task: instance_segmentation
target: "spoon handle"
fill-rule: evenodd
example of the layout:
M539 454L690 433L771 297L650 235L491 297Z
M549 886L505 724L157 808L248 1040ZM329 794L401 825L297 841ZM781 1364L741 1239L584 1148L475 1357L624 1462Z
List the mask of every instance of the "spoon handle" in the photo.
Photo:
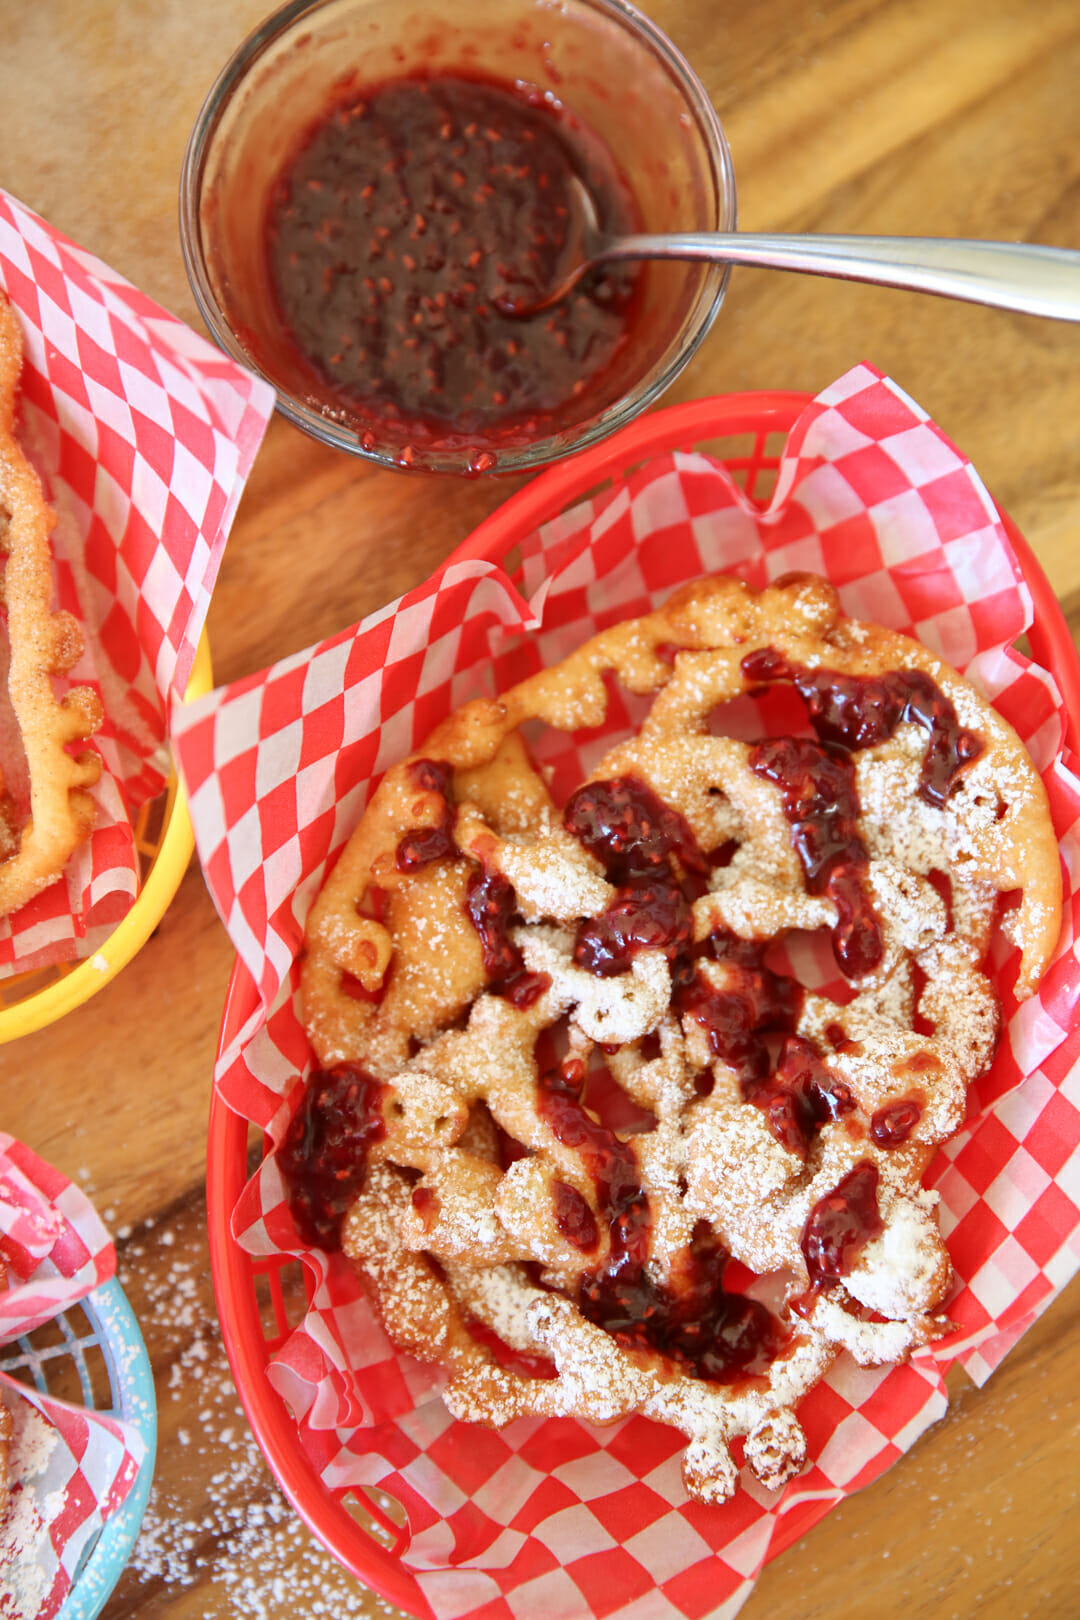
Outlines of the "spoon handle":
M672 234L668 236L628 236L606 242L594 259L670 258L714 261L796 271L922 291L1061 320L1080 321L1080 251L1038 245L978 240L870 236L754 234L737 232Z

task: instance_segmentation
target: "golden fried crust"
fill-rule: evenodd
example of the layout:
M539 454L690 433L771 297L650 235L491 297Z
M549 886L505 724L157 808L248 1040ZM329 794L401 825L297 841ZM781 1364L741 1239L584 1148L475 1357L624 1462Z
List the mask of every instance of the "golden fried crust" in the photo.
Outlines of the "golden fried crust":
M75 687L58 701L51 677L66 673L82 655L82 633L70 613L52 610L53 589L50 537L55 518L44 500L39 480L22 453L14 434L16 395L22 360L21 330L12 304L0 293L0 556L4 558L3 589L9 654L8 697L17 725L29 781L29 812L20 822L8 795L0 810L0 915L14 911L56 880L73 851L89 836L96 810L88 790L100 777L101 760L95 751L69 752L72 744L88 740L103 722L100 701L90 687Z
M388 771L310 913L301 975L305 1026L321 1064L358 1063L384 1084L365 1182L341 1236L396 1344L447 1369L446 1401L455 1415L488 1424L565 1412L600 1423L639 1411L683 1431L686 1488L702 1501L721 1501L736 1488L730 1441L743 1436L748 1466L772 1489L803 1466L807 1444L792 1409L843 1349L866 1366L901 1360L949 1329L938 1313L951 1287L951 1266L922 1177L934 1152L963 1122L968 1086L993 1060L1000 1014L984 962L1003 896L1019 897L1005 922L1021 952L1018 995L1033 994L1059 937L1061 862L1042 783L1016 734L967 682L911 639L843 617L831 586L813 576L792 576L758 594L725 577L682 589L656 612L598 634L563 661L501 695L464 706L435 729L420 752ZM574 951L579 928L608 916L624 880L565 826L519 734L531 720L569 731L602 725L609 700L606 673L653 703L637 734L600 759L589 782L643 785L687 827L705 863L690 910L697 953L683 962L703 998L751 996L773 942L839 927L839 901L809 884L781 785L754 766L749 743L713 733L716 709L756 688L748 654L768 649L790 670L824 671L833 689L850 677L921 673L952 708L955 725L976 747L939 801L920 791L928 731L911 720L846 753L881 950L839 1001L806 987L787 1025L799 1062L821 1065L837 1108L821 1111L803 1139L782 1124L680 996L664 950L644 948L612 973L588 971ZM791 1338L765 1371L729 1384L695 1376L679 1358L615 1337L579 1308L580 1290L612 1262L616 1233L579 1113L568 1130L551 1114L551 1059L542 1055L557 1029L570 1047L560 1073L586 1075L594 1057L653 1124L616 1150L648 1199L648 1283L677 1294L690 1271L701 1230L778 1293ZM840 1274L822 1286L806 1249L810 1227L845 1188L872 1183L879 1227ZM482 873L514 896L509 937L539 989L532 999L501 993L481 950L469 884ZM468 1329L479 1322L519 1353L551 1358L558 1376L540 1379L502 1366ZM596 1237L584 1245L561 1216L568 1203L593 1215ZM497 1152L495 1126L525 1150L506 1165Z

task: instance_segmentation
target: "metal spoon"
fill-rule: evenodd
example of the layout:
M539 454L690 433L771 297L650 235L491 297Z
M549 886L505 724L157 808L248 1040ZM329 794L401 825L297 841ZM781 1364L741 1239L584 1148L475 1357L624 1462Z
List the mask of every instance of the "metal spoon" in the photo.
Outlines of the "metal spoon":
M927 292L1054 319L1080 321L1080 251L1038 245L979 240L843 235L796 235L711 232L610 236L599 229L593 197L576 175L570 181L575 215L563 266L553 285L534 296L505 297L498 302L502 312L524 317L542 311L563 298L589 269L600 263L647 258L695 260L789 270Z

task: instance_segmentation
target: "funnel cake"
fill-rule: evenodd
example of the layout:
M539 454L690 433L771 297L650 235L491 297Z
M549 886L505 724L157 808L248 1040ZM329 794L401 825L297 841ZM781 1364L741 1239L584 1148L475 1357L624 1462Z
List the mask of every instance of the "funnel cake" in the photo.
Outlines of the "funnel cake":
M278 1156L302 1240L343 1251L359 1269L390 1336L403 1351L446 1368L445 1401L456 1416L498 1426L521 1416L570 1414L604 1424L638 1411L682 1431L687 1491L707 1503L734 1493L740 1456L764 1486L778 1488L803 1467L808 1450L794 1407L844 1349L865 1367L898 1361L944 1334L951 1268L922 1176L935 1150L963 1121L967 1087L991 1063L999 1031L998 1002L984 964L998 925L1017 948L1015 995L1031 995L1058 939L1061 899L1060 861L1041 780L1015 733L968 683L913 640L843 616L828 583L799 574L757 593L726 577L683 588L658 611L600 632L557 666L451 715L416 754L388 771L309 914L302 977L304 1020L318 1063ZM563 806L556 806L521 734L530 721L572 733L604 724L612 678L652 703L637 735L613 748ZM797 732L749 742L722 734L725 704L783 689Z
M21 330L13 307L0 291L0 558L3 562L0 591L4 622L0 624L0 665L9 713L0 700L0 916L15 910L56 880L73 851L90 835L96 810L88 789L100 778L101 758L92 750L69 752L72 745L88 739L102 722L101 702L90 687L73 687L60 699L54 693L52 677L68 673L84 651L82 633L70 612L54 611L50 535L55 518L44 499L38 478L22 453L14 434L16 398L22 362Z

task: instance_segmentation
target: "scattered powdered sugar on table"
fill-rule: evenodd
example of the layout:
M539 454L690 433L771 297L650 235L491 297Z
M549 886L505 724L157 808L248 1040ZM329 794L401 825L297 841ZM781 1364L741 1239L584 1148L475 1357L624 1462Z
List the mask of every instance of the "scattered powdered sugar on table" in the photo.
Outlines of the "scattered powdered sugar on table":
M31 1403L20 1399L12 1404L14 1427L8 1465L12 1487L7 1509L0 1521L0 1616L5 1620L34 1620L47 1596L50 1582L42 1557L48 1548L50 1499L46 1498L44 1514L33 1490L27 1488L32 1480L44 1473L57 1442L56 1432Z
M398 1617L400 1612L348 1574L312 1537L274 1481L238 1399L218 1325L202 1216L188 1207L162 1222L138 1228L120 1252L120 1279L143 1329L158 1376L158 1459L153 1490L128 1568L116 1591L117 1613L153 1605L153 1590L199 1589L205 1618L231 1616L243 1620L275 1620L300 1616L341 1620Z

